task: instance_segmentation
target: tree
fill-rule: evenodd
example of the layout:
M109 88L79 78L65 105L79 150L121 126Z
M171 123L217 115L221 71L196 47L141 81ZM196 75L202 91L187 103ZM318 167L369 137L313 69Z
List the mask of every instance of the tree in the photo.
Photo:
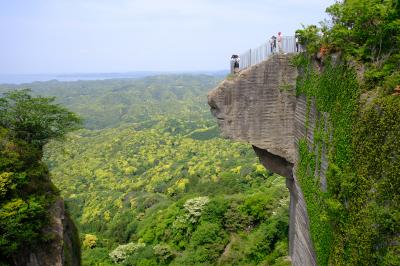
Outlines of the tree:
M337 2L326 10L332 19L331 27L325 33L324 37L326 43L343 52L347 60L354 61L361 63L366 67L364 77L369 88L373 88L376 85L384 85L391 94L400 79L400 68L398 63L400 59L400 2L397 0L345 0L347 1Z
M398 52L400 28L399 11L400 6L397 0L347 0L342 3L338 2L326 9L331 16L333 24L332 30L329 33L333 43L343 48L349 54L368 62L369 61L375 62L385 59L392 54Z
M44 146L51 138L58 138L62 137L67 133L78 128L81 122L79 117L65 108L59 105L54 103L55 97L32 97L29 89L17 90L4 93L2 98L0 98L0 126L9 129L10 134L14 137L23 140L40 148Z
M320 48L322 39L321 36L321 29L320 29L315 25L310 25L306 27L306 26L302 25L304 29L298 29L295 33L299 36L299 40L300 44L306 47L306 51L310 54L314 54L318 52Z

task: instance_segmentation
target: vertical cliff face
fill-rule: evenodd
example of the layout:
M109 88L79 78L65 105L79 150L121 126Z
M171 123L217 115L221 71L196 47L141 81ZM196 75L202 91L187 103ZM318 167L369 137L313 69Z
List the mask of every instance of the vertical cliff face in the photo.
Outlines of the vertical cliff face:
M295 171L298 160L297 145L299 140L313 130L306 130L306 123L313 123L313 121L306 121L307 114L312 117L317 115L313 107L308 107L304 96L296 97L295 92L296 79L298 75L297 68L291 65L291 55L275 55L269 59L244 71L230 79L224 81L208 95L208 100L212 113L216 117L223 135L229 138L250 143L266 168L287 178L287 186L291 194L290 213L289 251L293 265L316 265L316 258L309 230L309 221L304 197L296 178ZM308 136L311 141L312 136Z
M22 250L17 254L19 255L13 257L13 263L17 266L60 266L64 265L73 266L80 266L80 243L77 230L74 224L66 212L64 205L64 201L60 198L54 202L50 209L50 225L45 228L43 233L51 235L51 239L46 243L40 245L34 248Z

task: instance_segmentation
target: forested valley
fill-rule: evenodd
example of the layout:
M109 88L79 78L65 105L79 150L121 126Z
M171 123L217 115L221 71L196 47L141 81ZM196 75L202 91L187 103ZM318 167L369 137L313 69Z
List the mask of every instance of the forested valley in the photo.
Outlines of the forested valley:
M205 96L222 78L202 75L165 75L136 79L65 82L54 81L25 84L36 95L55 96L57 102L83 118L83 128L68 134L63 140L52 141L45 146L44 160L49 168L51 177L66 202L67 207L79 230L82 249L83 265L288 265L288 211L289 197L284 178L268 172L258 161L250 145L234 142L221 138L215 121L211 117ZM2 92L20 87L7 85L0 88Z

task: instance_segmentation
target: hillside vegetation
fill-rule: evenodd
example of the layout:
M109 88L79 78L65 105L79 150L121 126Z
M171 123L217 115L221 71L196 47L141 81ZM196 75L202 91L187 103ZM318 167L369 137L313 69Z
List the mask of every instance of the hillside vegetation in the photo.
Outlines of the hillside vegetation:
M284 178L269 173L257 160L250 146L221 139L207 107L205 95L221 79L208 76L159 76L136 80L124 80L28 83L34 93L57 97L57 101L83 116L85 128L70 134L62 142L54 141L47 145L44 158L51 171L52 179L67 202L67 206L80 231L83 250L83 265L288 265L288 209L289 197Z
M400 196L400 39L400 3L396 0L349 0L336 3L327 9L333 20L327 23L322 23L320 27L312 25L298 31L301 42L308 52L298 55L294 63L299 67L301 74L297 83L297 94L306 94L308 111L313 101L318 110L326 114L317 117L315 123L313 145L308 144L306 139L300 141L299 146L300 161L297 173L307 204L310 220L311 233L319 265L400 265ZM320 176L313 175L321 168L321 155L322 147L328 152L327 191L320 189ZM324 118L328 118L329 126L326 126Z
M59 198L59 194L50 180L48 169L42 161L43 147L51 139L63 137L66 133L77 128L80 121L78 117L64 108L54 103L54 98L32 97L29 92L23 90L6 93L0 97L0 265L14 264L18 256L28 256L29 252L35 252L36 249L44 247L56 237L51 230L51 207ZM71 258L66 254L66 260ZM75 255L79 258L79 251Z

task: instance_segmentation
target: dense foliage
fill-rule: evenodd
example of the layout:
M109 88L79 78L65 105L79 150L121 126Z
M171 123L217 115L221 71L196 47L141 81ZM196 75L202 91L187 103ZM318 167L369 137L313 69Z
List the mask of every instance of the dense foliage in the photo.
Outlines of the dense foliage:
M314 25L307 26L298 31L301 43L305 45L310 54L314 54L318 52L322 54L340 52L345 60L354 64L359 68L362 73L364 81L362 85L368 89L372 89L376 86L383 86L388 92L392 92L400 80L400 4L398 0L347 0L338 2L327 8L327 12L331 17L331 21L322 23L320 28Z
M317 254L318 264L323 265L399 265L400 252L399 241L400 224L399 201L400 164L399 160L400 144L400 116L398 111L400 106L400 97L392 91L400 87L399 71L400 25L399 1L387 0L383 1L350 0L337 3L327 9L332 18L331 24L324 23L322 29L312 25L299 31L303 43L307 48L307 52L297 57L295 61L301 71L297 86L297 94L305 94L307 98L307 129L313 131L313 143L309 143L304 139L299 142L300 161L296 172L306 199L312 237ZM328 154L327 189L321 188L321 180L325 177L320 173L322 149ZM320 113L311 122L310 109L313 103Z
M60 83L56 82L40 83L40 89L32 85L34 91L54 96L69 108L83 115L87 128L68 135L64 142L52 142L46 146L45 159L51 170L53 180L62 193L81 233L83 252L83 264L88 265L169 265L287 265L288 243L288 195L284 178L270 173L258 163L251 146L220 139L218 129L210 114L205 95L221 79L207 76L185 76L159 76L136 80L118 80ZM79 90L83 87L87 88L84 96Z
M9 129L9 133L16 138L38 147L42 148L50 139L62 137L68 132L75 130L81 121L74 113L70 112L61 106L53 104L55 98L33 97L29 94L29 90L18 90L5 93L4 97L0 99L0 125L5 128Z
M41 162L42 152L42 145L51 138L60 137L77 126L79 119L62 107L51 103L53 99L41 97L32 97L28 91L15 91L3 95L0 99L0 222L0 265L10 263L12 256L16 256L21 250L32 249L35 245L40 244L52 238L52 234L44 232L45 227L49 222L49 207L55 200L58 195L49 178L47 167Z
M195 78L190 75L175 75L167 76L161 75L135 80L133 83L130 79L95 81L61 82L56 81L42 82L37 82L21 85L31 88L33 93L55 97L57 102L84 117L84 126L88 129L102 129L108 127L117 127L126 123L137 123L142 122L155 123L161 115L166 114L172 118L178 118L185 122L189 130L196 127L195 125L206 116L208 125L214 125L213 121L209 119L209 115L205 107L205 95L209 89L216 85L220 77L200 75ZM0 86L0 91L6 91L12 88L18 88L18 86ZM186 89L190 83L190 90Z

